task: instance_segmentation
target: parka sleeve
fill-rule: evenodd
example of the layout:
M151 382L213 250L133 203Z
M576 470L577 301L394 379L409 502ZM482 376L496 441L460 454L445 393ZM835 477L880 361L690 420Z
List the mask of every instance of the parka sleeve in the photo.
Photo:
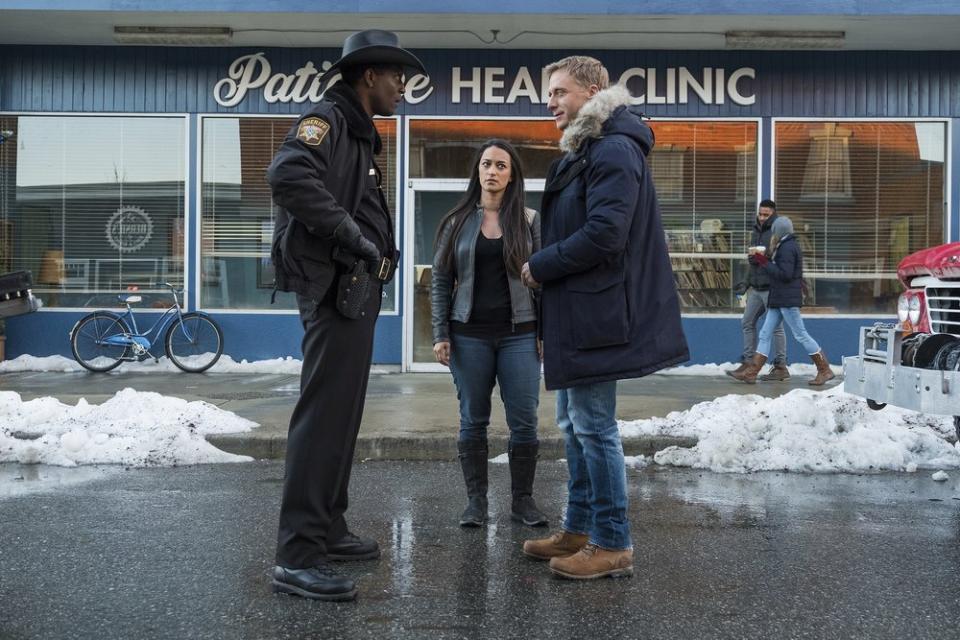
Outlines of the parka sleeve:
M336 200L325 186L328 170L334 160L334 153L341 137L346 132L340 131L337 119L326 114L320 115L313 114L300 119L288 134L267 170L267 180L271 187L273 200L276 205L287 210L291 216L300 222L313 234L327 238L332 236L335 229L349 214Z
M777 253L776 260L768 262L763 268L771 277L786 283L792 282L798 278L796 271L798 262L802 259L797 249L794 242L791 250Z
M625 248L638 199L644 163L637 149L629 142L615 136L599 142L590 153L590 165L586 170L586 222L581 228L559 243L553 244L531 256L530 263L531 274L537 282L544 283L588 270L613 255L622 252Z

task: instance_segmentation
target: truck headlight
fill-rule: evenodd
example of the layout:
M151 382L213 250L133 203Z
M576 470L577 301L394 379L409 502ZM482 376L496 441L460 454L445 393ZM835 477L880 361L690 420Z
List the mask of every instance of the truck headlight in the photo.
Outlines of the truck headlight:
M899 322L902 323L906 322L909 316L910 304L910 297L907 293L904 293L899 296L897 308L897 314Z
M908 309L908 319L913 326L917 325L920 319L921 311L921 302L919 296L911 296L909 300Z

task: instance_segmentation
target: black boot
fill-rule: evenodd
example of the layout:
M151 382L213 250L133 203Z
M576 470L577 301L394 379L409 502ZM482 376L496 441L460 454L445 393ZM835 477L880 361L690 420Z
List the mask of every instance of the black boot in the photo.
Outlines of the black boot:
M537 464L539 443L535 442L530 444L509 444L508 451L512 488L512 503L511 516L513 520L519 521L529 526L542 526L548 523L546 516L539 510L532 496L532 492Z
M468 505L461 516L459 522L460 526L468 526L475 527L480 526L487 520L488 458L488 451L487 444L473 441L462 441L458 443L459 458L468 495Z

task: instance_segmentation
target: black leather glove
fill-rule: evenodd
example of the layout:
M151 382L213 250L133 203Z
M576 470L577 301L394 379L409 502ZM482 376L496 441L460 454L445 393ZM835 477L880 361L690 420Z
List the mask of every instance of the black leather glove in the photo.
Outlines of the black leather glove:
M338 244L341 248L354 254L360 258L373 263L380 261L380 255L375 244L365 237L362 233L359 227L352 217L348 216L335 228L333 235Z

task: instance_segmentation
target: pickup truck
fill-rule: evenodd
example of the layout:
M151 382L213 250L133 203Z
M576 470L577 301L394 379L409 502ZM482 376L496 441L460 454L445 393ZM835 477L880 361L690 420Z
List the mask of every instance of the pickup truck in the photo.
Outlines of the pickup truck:
M0 318L9 317L29 313L37 310L41 303L32 295L32 276L30 271L19 271L0 275Z
M897 275L906 290L899 296L896 323L880 323L860 329L858 355L843 358L845 392L865 398L871 409L880 410L888 404L924 413L954 416L956 435L960 440L960 241L922 250L904 258L898 266Z

